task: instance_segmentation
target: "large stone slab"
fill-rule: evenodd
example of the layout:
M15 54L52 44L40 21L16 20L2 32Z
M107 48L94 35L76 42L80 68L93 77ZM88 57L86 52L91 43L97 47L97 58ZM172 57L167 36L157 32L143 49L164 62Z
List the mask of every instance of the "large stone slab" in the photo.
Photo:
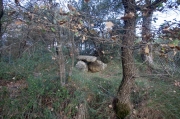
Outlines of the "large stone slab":
M87 62L95 62L97 59L97 57L93 56L80 55L76 58L79 60L83 60Z

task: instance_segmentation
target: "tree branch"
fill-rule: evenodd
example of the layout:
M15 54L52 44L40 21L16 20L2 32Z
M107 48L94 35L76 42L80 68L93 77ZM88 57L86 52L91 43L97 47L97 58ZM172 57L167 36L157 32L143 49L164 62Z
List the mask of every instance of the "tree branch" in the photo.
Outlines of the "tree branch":
M156 9L159 4L167 1L165 0L156 0L148 6L146 7L149 8L152 10Z
M166 2L166 0L155 0L154 2L147 6L145 7L148 8L152 11L155 10L160 3ZM137 5L136 7L136 11L137 10L143 11L145 6L146 5Z

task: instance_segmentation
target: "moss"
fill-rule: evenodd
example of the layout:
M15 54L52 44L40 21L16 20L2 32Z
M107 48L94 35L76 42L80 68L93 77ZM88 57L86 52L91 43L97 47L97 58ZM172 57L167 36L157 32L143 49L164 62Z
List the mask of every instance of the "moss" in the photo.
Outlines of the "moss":
M71 82L72 81L72 77L70 76L68 76L67 81L67 82Z
M117 119L124 119L130 112L130 106L129 108L128 104L123 104L125 103L118 102L116 105L115 114L116 112Z

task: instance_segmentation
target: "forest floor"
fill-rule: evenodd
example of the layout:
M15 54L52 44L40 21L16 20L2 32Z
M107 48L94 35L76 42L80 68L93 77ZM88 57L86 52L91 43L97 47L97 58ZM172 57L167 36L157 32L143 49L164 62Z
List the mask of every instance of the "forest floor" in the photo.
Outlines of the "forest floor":
M4 119L5 118L44 118L69 119L73 118L78 119L85 118L88 114L88 118L93 119L113 119L115 116L113 112L113 108L111 103L113 98L116 96L117 90L122 78L122 72L121 67L117 62L112 62L108 64L108 68L101 72L95 73L85 73L74 69L72 77L69 82L65 87L60 87L58 80L49 80L51 81L40 79L20 79L16 80L13 76L11 80L0 79L0 118ZM131 119L178 119L180 116L180 103L179 105L180 97L180 79L177 77L172 78L172 77L152 75L147 74L147 77L140 77L136 79L136 84L133 90L132 95L132 100L134 107L133 111L128 118ZM139 71L139 74L144 76L146 72Z

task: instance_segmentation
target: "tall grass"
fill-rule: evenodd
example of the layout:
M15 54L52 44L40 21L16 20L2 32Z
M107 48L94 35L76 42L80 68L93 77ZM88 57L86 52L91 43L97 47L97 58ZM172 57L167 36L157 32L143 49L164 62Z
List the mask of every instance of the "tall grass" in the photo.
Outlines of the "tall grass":
M90 119L104 119L112 117L113 113L113 109L110 107L112 100L116 95L119 84L121 80L121 69L119 65L111 62L112 63L108 65L108 68L101 72L96 73L92 73L86 72L88 73L82 72L81 72L75 69L73 70L72 81L75 82L76 82L78 95L81 95L80 98L81 101L87 104L87 105L89 116Z
M168 61L162 58L156 58L155 62L154 63L155 66L152 72L149 74L145 65L138 65L140 73L139 71L139 73L140 77L142 75L143 77L136 79L136 83L138 87L142 91L139 91L138 96L136 94L136 100L142 100L142 98L145 98L146 100L147 107L152 109L156 111L152 113L156 114L157 111L160 111L159 115L164 119L179 119L180 117L180 112L179 114L180 109L180 105L179 103L180 99L179 94L180 96L180 86L176 86L175 84L175 80L178 82L180 82L179 76L180 77L179 72L178 74L179 70L177 66L175 70L174 64L173 67L171 64L174 62L170 61L168 63ZM161 63L164 65L163 67L161 64ZM169 73L169 77L168 75Z
M180 117L180 99L180 87L177 87L175 86L173 81L169 79L163 80L159 78L160 79L153 79L153 81L151 81L151 83L153 87L150 91L151 96L150 94L152 100L149 104L150 106L155 107L162 111L164 115L167 119L179 119Z
M31 55L24 54L23 58L17 59L10 63L8 62L0 62L0 82L3 82L0 85L0 118L7 119L24 119L37 118L52 119L64 117L69 117L69 118L73 117L76 113L77 108L75 108L78 104L75 98L74 99L75 95L70 93L75 92L75 90L69 91L68 87L62 87L58 78L58 70L56 62L51 59L51 54L47 52L45 54L38 50Z
M5 83L0 88L0 118L8 119L11 118L18 118L22 119L27 118L43 118L48 119L69 118L69 119L77 117L78 111L82 104L86 105L87 112L90 119L107 119L113 117L112 100L117 93L117 90L122 78L122 68L119 61L112 61L108 64L108 68L101 72L95 73L77 71L74 67L73 71L72 76L67 85L63 86L60 85L58 73L58 67L55 61L51 60L51 54L47 52L44 55L44 52L38 50L30 55L25 53L22 58L14 60L13 62L0 62L0 81ZM174 80L179 81L179 74L175 73L174 77L160 77L156 76L154 77L150 76L137 78L135 82L136 85L133 90L132 97L132 101L136 110L138 110L146 108L150 108L151 110L160 111L161 117L167 119L178 119L180 116L180 103L180 92L179 87L174 85ZM12 93L10 89L14 87L7 87L15 83L21 83L22 80L25 81L26 86L20 89L15 85L15 95L11 96ZM139 74L145 75L146 66L143 64L139 66ZM144 112L146 117L150 116L153 118L151 114ZM162 70L158 66L158 71Z

